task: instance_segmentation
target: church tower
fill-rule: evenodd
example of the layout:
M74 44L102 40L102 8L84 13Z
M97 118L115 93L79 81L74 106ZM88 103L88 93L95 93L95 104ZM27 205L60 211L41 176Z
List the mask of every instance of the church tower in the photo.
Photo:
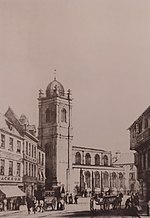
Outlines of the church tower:
M46 164L45 162L46 170L45 168L46 176L46 189L48 189L54 185L64 184L67 191L71 190L70 189L70 174L72 166L71 158L72 156L72 141L73 137L72 132L72 102L71 93L69 89L66 94L62 84L54 78L53 82L50 82L46 89L45 95L40 89L39 94L39 126L38 130L39 136L39 145L45 150L45 154Z

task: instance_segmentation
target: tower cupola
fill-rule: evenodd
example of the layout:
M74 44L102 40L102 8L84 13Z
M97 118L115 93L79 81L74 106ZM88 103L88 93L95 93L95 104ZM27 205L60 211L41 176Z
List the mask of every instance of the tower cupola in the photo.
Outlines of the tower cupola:
M46 97L50 98L56 96L64 96L65 94L64 88L62 84L58 81L57 81L55 77L54 80L51 82L49 84L46 89Z

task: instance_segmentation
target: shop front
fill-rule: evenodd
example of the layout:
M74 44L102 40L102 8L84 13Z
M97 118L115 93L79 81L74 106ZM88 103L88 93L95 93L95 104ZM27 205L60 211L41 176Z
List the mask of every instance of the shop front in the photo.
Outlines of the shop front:
M9 185L4 186L6 185L1 185L0 188L0 210L19 210L20 205L23 200L23 198L25 195L25 193L18 188L19 187L14 185L9 186Z

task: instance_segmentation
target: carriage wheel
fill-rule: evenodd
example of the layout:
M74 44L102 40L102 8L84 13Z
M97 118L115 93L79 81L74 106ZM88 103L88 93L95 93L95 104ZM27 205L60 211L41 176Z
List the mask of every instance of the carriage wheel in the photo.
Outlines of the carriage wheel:
M106 199L104 203L104 210L109 210L110 203L108 199Z
M48 204L44 203L44 210L47 210L47 205Z
M56 204L56 203L55 199L52 200L52 204L51 207L52 205L52 210L55 210Z
M108 202L107 200L107 210L109 210L110 204L109 200Z

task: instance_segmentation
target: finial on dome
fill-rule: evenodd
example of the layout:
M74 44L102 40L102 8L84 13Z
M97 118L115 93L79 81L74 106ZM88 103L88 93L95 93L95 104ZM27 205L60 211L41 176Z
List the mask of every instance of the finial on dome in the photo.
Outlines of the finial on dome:
M68 89L68 94L67 92L68 96L68 99L72 98L71 97L71 91L72 90Z
M56 69L54 69L54 80L56 80Z
M40 99L43 95L44 94L42 89L40 89L39 92L39 97Z

